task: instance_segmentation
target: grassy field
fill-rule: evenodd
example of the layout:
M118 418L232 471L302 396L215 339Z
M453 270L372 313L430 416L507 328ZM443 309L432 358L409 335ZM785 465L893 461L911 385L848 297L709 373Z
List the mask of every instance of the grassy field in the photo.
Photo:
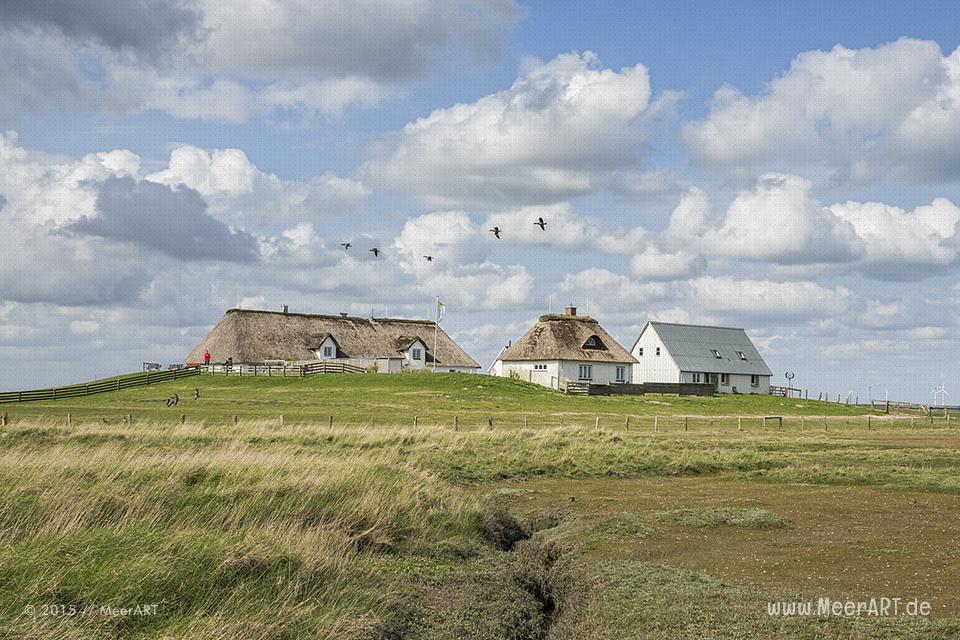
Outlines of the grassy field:
M6 405L12 423L0 433L0 637L29 638L479 639L686 638L960 638L960 433L950 424L876 418L870 432L851 408L772 398L580 398L563 396L511 381L450 375L410 376L327 376L283 380L206 378L57 403ZM770 616L767 603L824 597L840 600L887 596L930 601L930 617ZM747 419L737 431L735 416L794 415L781 431ZM181 406L167 410L161 401L176 392ZM682 416L700 416L684 432ZM828 430L815 418L830 413ZM199 384L200 401L188 395Z
M836 419L865 414L865 409L832 403L761 396L733 396L697 397L651 396L587 397L570 396L521 381L497 377L423 373L398 375L367 375L333 374L291 378L201 376L180 381L81 398L4 406L13 418L64 418L68 412L76 419L117 421L129 414L139 421L179 420L180 415L208 424L227 423L235 416L240 420L278 420L282 414L287 424L327 423L331 415L337 424L357 425L376 424L407 426L418 416L420 425L452 426L455 416L464 428L486 427L491 417L495 425L522 426L525 417L529 426L594 425L598 415L605 425L623 424L625 416L636 416L638 425L650 423L654 416L688 416L711 419L720 416L745 416L782 415L798 419L802 416L830 416ZM165 400L177 393L181 399L179 406L167 408ZM200 400L193 400L193 391L200 388Z

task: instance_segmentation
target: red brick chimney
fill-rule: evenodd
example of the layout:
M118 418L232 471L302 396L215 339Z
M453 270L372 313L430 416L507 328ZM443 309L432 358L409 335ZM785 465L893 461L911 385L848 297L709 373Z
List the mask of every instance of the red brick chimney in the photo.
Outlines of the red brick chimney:
M564 315L567 316L576 316L577 312L577 308L571 305L567 306L564 310Z

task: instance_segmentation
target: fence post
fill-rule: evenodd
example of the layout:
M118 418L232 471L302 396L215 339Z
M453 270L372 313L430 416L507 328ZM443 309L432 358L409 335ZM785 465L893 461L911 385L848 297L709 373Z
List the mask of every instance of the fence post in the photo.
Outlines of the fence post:
M872 422L872 416L868 415L867 418L867 430L871 430Z
M563 427L564 425L564 416L562 413L560 416L560 426Z
M56 400L56 396L57 390L55 387L53 390L53 400ZM119 379L118 382L119 384Z
M284 417L285 416L281 415L279 417L279 422L280 428L283 428L284 426Z
M655 415L654 420L654 432L658 432L659 430L659 417Z
M127 414L127 423L128 425L132 425L132 414Z
M493 429L493 419L492 417L488 417L488 429L491 430Z
M69 413L67 413L67 428L70 429L72 428L72 415Z
M331 431L333 429L334 417L331 415L330 414L328 421L328 426Z
M456 414L454 417L454 430L456 433L459 429L458 421L458 417Z
M232 418L233 425L236 426L238 425L238 416L236 415L235 414Z
M418 416L414 416L413 425L413 426L415 430L418 426Z
M528 417L526 416L524 416L523 420L524 428L526 429L528 426Z
M186 416L185 414L181 414L180 419L180 424L183 425L186 423Z
M738 416L738 431L742 431L742 416Z
M88 396L89 394L89 384L86 384L85 387L85 394L83 395Z
M119 377L116 382L116 390L119 391L120 389L120 385L121 381ZM149 374L148 372L147 379L147 384L149 384Z
M801 416L801 428L804 429L805 427L805 417L803 416Z
M688 431L689 421L689 416L685 416L684 419L684 431Z
M595 421L595 431L599 432L600 430L600 423L599 416L596 416Z
M630 417L629 415L625 417L625 430L628 431L629 431L630 423Z
M8 416L7 412L2 412L4 413L0 413L0 427L6 427L8 422Z

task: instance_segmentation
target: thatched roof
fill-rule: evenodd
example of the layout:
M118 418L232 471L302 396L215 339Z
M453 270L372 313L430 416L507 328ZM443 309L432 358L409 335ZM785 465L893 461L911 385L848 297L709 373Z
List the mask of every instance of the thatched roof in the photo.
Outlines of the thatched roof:
M538 322L517 341L500 354L499 360L562 360L628 363L636 362L635 358L611 337L599 324L595 319L585 316L545 315L540 317ZM596 347L589 347L591 337L595 339Z
M367 318L289 313L255 310L229 309L224 317L190 353L186 362L201 362L206 349L210 351L212 362L223 362L230 358L236 363L256 363L271 360L303 361L316 360L315 351L325 338L332 337L337 345L337 356L345 358L373 358L402 357L402 353L418 337L426 346L426 362L432 365L434 356L433 350L434 322L430 321L383 318ZM478 364L468 355L440 328L437 333L437 366L479 368Z

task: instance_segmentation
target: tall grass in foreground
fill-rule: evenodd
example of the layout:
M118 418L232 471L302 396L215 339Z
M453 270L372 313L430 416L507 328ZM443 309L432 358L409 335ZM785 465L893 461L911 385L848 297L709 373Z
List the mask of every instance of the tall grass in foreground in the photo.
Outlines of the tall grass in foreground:
M188 436L170 433L170 448L155 448L131 431L105 442L92 433L76 433L48 443L43 435L0 449L0 542L4 550L0 562L0 627L27 637L110 637L115 636L284 638L297 636L338 638L377 637L409 616L411 591L377 567L380 559L398 556L457 557L478 552L486 509L482 500L455 491L435 477L382 452L333 457L310 453L290 454L228 440L194 449ZM156 615L117 618L104 615L44 615L43 606L55 604L96 611L102 606L158 605ZM28 605L36 608L33 615L22 614Z
M960 492L957 451L960 437L951 430L848 432L839 433L711 430L661 432L556 428L455 432L448 428L329 428L323 424L278 425L271 421L205 425L138 422L132 425L77 422L69 430L58 420L22 421L0 432L0 636L35 638L425 638L511 638L525 640L541 639L568 592L554 584L561 569L553 550L520 544L516 554L504 553L523 533L486 498L456 486L541 477L579 478L654 475L722 474L768 481L880 484L895 488ZM158 605L156 616L25 616L24 607L48 604L88 607ZM524 569L532 558L544 566Z

